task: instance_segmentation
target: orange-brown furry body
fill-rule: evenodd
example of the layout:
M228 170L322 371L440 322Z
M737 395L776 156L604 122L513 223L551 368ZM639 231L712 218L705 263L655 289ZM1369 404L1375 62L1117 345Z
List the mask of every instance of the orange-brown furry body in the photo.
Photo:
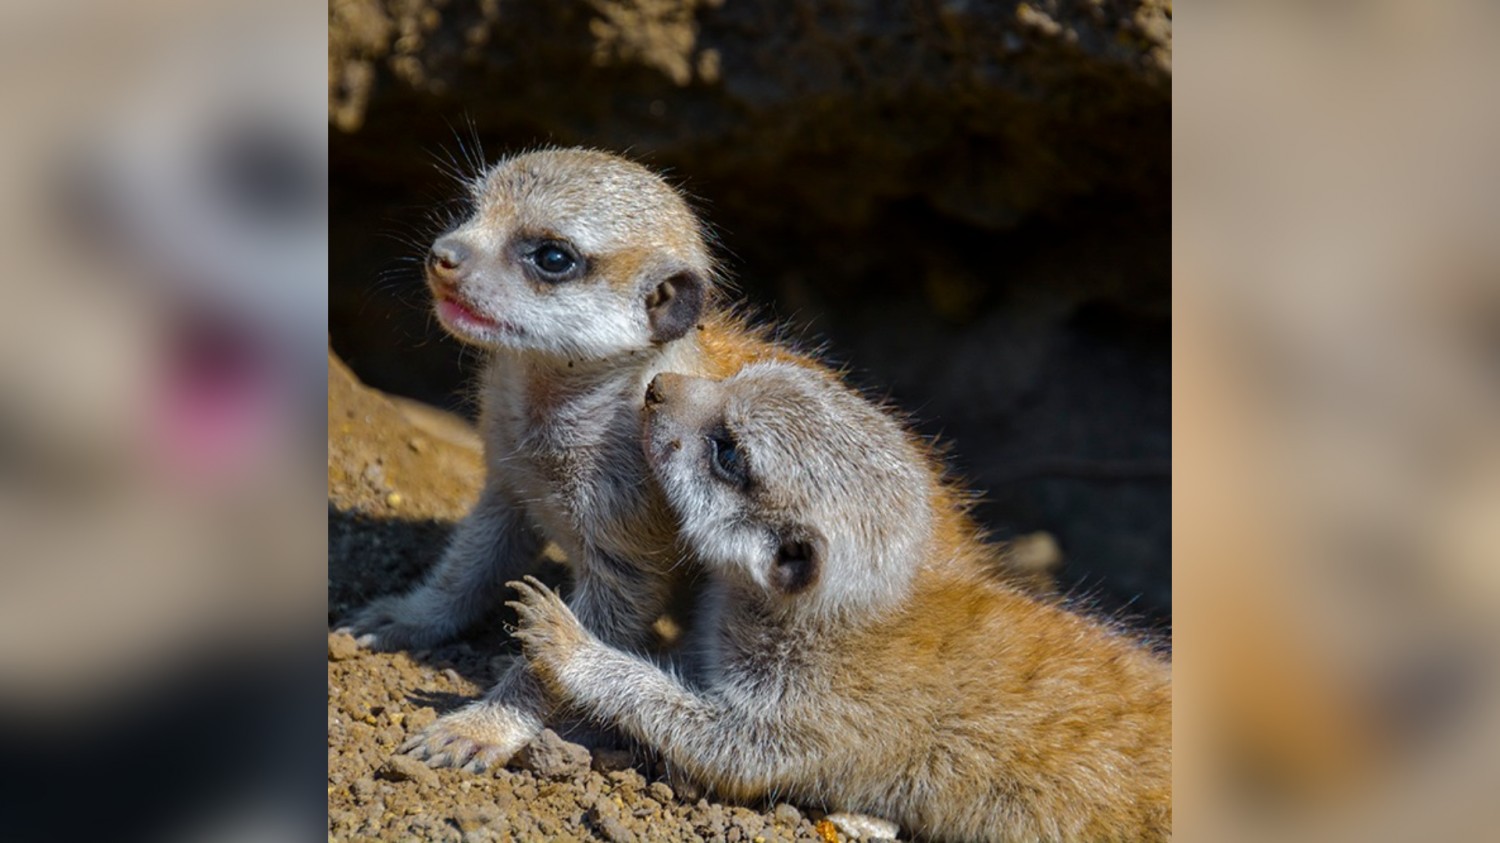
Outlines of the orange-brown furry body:
M663 374L649 392L645 452L699 561L711 574L692 685L594 637L539 582L520 583L521 636L534 667L559 698L638 737L699 782L735 799L792 798L827 809L883 817L929 839L961 841L1153 841L1171 836L1171 668L1128 637L995 578L995 549L966 524L927 451L891 418L821 372L779 364L751 364L722 384Z

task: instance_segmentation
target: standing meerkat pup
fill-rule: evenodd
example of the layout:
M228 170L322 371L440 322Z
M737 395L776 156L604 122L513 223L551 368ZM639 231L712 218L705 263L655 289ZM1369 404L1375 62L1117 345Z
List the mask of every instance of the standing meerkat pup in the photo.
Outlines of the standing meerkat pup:
M662 371L724 378L751 360L773 358L816 365L772 344L713 306L715 268L699 221L676 191L646 168L607 153L563 148L518 155L496 164L473 183L474 213L432 245L425 268L441 324L456 337L491 354L481 382L481 434L485 444L486 482L477 505L458 526L442 559L414 591L374 601L343 626L365 645L385 649L427 647L452 638L500 601L504 583L532 569L545 538L558 543L573 567L572 611L598 639L622 647L643 647L671 594L690 573L676 538L676 525L644 463L639 446L640 413L647 384ZM546 698L519 660L484 698L440 719L403 748L430 763L479 771L504 762L541 730Z
M1096 623L978 573L993 549L945 515L945 483L931 454L891 417L821 372L772 363L751 365L722 383L663 373L649 387L644 451L689 544L712 577L703 601L698 689L592 635L549 590L533 579L519 584L520 636L533 667L560 699L639 738L698 781L731 798L791 797L832 810L883 817L926 839L957 841L1157 841L1170 837L1170 667L1146 650Z

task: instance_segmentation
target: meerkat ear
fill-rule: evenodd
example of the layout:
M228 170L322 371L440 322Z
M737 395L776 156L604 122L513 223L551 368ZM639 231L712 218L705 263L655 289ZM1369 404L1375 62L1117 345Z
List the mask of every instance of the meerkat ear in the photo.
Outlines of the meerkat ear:
M691 270L681 270L666 277L647 293L645 304L650 325L652 342L658 344L669 342L680 338L693 328L702 313L704 294L704 283L698 272Z
M799 530L782 536L769 578L770 584L783 594L791 595L807 590L816 582L821 569L824 543L821 536L813 531Z

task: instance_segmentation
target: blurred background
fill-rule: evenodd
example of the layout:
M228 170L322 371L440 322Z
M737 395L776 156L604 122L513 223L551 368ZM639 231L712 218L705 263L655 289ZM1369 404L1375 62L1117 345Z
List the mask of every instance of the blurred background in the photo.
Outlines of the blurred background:
M460 206L462 190L452 175L538 145L587 145L630 154L685 188L720 236L719 253L737 288L762 316L851 369L852 381L910 411L921 429L952 446L953 464L984 496L978 515L1001 537L1047 532L1033 547L1042 557L1060 550L1062 585L1159 632L1170 625L1170 3L1154 2L908 4L665 0L475 3L334 0L330 17L330 336L333 349L361 380L382 390L471 416L466 389L481 360L445 337L432 318L418 259Z
M1459 841L1500 839L1500 697L1496 686L1500 600L1500 146L1500 5L1476 0L1374 0L1352 3L1192 3L1179 18L1174 121L1174 508L1176 840Z
M327 156L323 9L294 3L22 1L0 4L0 243L7 258L0 284L0 764L0 839L219 840L318 839L323 813L322 623L326 545L323 400L326 394Z

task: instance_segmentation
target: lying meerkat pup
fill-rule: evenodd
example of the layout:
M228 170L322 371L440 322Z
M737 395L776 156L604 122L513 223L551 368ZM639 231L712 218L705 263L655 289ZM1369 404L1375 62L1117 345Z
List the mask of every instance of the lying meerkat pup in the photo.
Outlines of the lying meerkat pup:
M572 610L599 639L621 647L643 647L670 598L693 573L677 540L676 525L647 469L638 444L643 396L652 377L666 371L724 378L751 360L780 359L818 365L766 339L715 306L715 268L702 226L681 196L656 174L630 161L598 151L556 149L518 155L499 162L473 183L473 215L432 244L425 268L438 318L449 334L490 354L480 389L487 475L480 500L456 530L440 562L412 592L376 600L341 627L367 646L388 649L427 647L451 639L501 602L503 583L533 569L544 539L563 549L573 569ZM503 763L541 731L547 700L519 660L483 699L440 719L403 748L434 766L455 766L477 771Z
M943 520L944 483L925 447L890 416L821 372L772 363L750 365L722 383L663 373L652 382L647 398L645 455L680 522L684 538L713 576L702 603L700 689L690 687L651 663L607 644L587 630L558 598L533 578L518 584L521 639L533 668L562 700L652 746L691 777L732 799L788 797L833 810L881 816L926 839L977 841L1153 841L1170 837L1171 668L1142 647L1094 622L979 573L994 548Z

